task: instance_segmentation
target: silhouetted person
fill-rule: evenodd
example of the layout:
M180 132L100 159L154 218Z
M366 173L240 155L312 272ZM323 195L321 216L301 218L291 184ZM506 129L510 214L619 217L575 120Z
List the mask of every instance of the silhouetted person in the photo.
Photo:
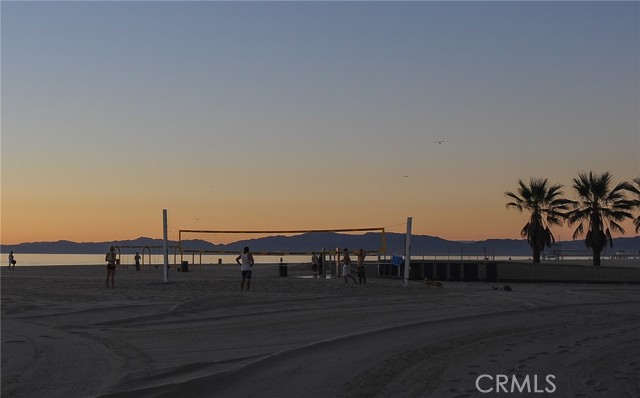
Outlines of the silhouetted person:
M242 253L236 258L236 262L241 266L242 281L241 282L241 291L244 287L245 279L247 282L247 291L251 290L250 289L250 285L252 273L252 268L254 264L254 260L253 256L250 252L248 247L244 247L243 253Z
M342 260L343 264L342 273L344 277L345 281L345 283L348 283L348 278L350 278L355 282L353 283L358 283L352 275L350 275L351 267L351 261L350 257L348 253L348 249L345 248L344 251L343 259Z
M318 275L319 265L319 259L316 253L314 252L313 251L311 260L312 264L312 269L315 277L316 276Z
M114 288L114 283L116 264L116 255L114 246L111 246L109 250L105 256L105 260L107 263L107 271L106 286L109 287L109 282L111 282L111 287Z
M136 271L140 271L140 263L141 257L137 251L136 254L134 258L135 262Z
M358 279L360 284L366 284L366 280L364 262L366 255L366 251L362 250L364 249L359 249L357 253L357 263L356 268Z
M11 270L13 266L13 270L15 271L15 266L17 262L15 259L13 252L14 251L11 251L8 257L9 266L9 270Z

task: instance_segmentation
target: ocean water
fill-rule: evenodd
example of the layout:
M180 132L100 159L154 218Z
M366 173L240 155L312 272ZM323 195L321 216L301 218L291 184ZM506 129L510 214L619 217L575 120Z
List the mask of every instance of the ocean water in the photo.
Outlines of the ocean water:
M24 266L94 265L105 265L104 254L38 254L18 253L14 252L14 256L17 262L17 267ZM236 255L221 255L209 254L200 256L199 254L186 254L181 258L179 254L170 253L169 258L169 265L180 264L182 260L194 265L205 264L235 264ZM293 255L289 256L259 256L254 256L257 265L264 264L276 264L280 262L290 264L311 263L310 256ZM618 260L613 260L603 256L602 259L603 265L615 265L640 267L640 259ZM152 254L144 253L142 264L147 265L161 265L165 262L160 254ZM416 255L412 257L412 261L429 260L461 260L460 256L436 256ZM587 265L591 263L590 258L580 257L566 257L561 260L543 260L543 263L552 264L559 261L569 261ZM531 257L525 256L496 256L488 259L492 261L531 261ZM122 265L135 265L134 257L135 253L124 253L119 256ZM0 253L0 266L4 267L8 266L8 253ZM483 261L482 256L463 256L463 260L478 261ZM377 256L368 256L365 261L372 262L377 261ZM388 263L391 256L387 256L383 261ZM335 257L331 256L327 261L334 261Z
M104 254L37 254L19 253L13 252L18 266L46 266L69 265L105 265ZM169 264L179 264L183 261L187 261L191 264L235 264L236 255L222 255L208 254L204 255L194 254L176 255L169 253ZM311 263L310 256L293 255L289 256L259 256L255 256L256 264L275 264L281 262L289 264ZM162 255L145 253L142 263L146 265L162 265L164 261ZM431 256L417 255L412 256L412 260L460 260L460 256ZM124 253L120 255L121 265L135 265L134 257L135 253ZM511 259L515 261L527 261L529 257L496 257L490 260L505 261ZM1 253L0 258L0 266L8 266L8 253ZM464 256L464 260L482 261L482 256ZM376 261L378 257L368 256L365 261ZM386 256L385 261L390 261L390 256ZM329 261L335 260L332 256Z
M104 260L105 254L24 254L14 252L14 257L17 263L15 267L26 266L44 266L67 265L102 265L107 263ZM2 259L0 266L8 266L8 253L2 253L0 259Z
M18 253L14 252L14 256L17 262L17 267L24 266L94 265L105 265L105 254L38 254ZM187 261L191 264L235 264L236 255L196 255L186 254L181 258L179 255L169 254L169 264L179 264L183 261ZM144 259L140 262L146 265L162 265L164 262L162 255L144 253ZM310 256L283 256L281 260L285 263L300 263L311 262ZM280 262L280 257L272 256L255 256L255 260L257 264L272 264ZM134 258L135 253L120 254L120 261L122 265L131 265L135 264ZM0 256L0 266L8 266L8 253L2 253Z
M24 266L46 266L69 265L106 265L105 258L105 254L34 254L18 253L14 252L14 257L17 262L17 267ZM163 264L163 258L159 255L145 255L145 264ZM136 264L133 258L135 254L128 255L121 255L120 259L122 264ZM2 253L0 259L2 259L0 266L8 266L8 254ZM173 264L173 256L170 255L169 263ZM179 256L177 261L180 261Z

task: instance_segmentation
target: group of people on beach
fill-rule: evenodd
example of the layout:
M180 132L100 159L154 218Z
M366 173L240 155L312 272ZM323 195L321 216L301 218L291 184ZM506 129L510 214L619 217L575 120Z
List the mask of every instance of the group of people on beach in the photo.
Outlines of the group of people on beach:
M366 284L366 276L364 263L367 253L367 252L360 248L356 253L357 258L356 265L357 281L351 274L351 260L348 249L343 250L344 254L340 262L343 264L342 269L342 275L346 283L348 284L349 277L354 283L361 284ZM245 281L249 292L250 286L252 274L252 269L255 262L254 258L248 247L244 247L243 252L236 257L235 261L240 267L242 279L241 282L241 290L244 290ZM315 276L321 270L322 262L321 258L314 252L312 255L312 265Z
M360 248L356 253L357 259L356 265L357 281L351 274L351 259L349 255L348 249L345 248L343 257L340 261L342 264L342 274L346 284L350 278L355 283L362 284L366 284L366 277L365 273L364 260L367 252ZM248 247L244 247L243 252L237 256L235 260L240 267L242 277L241 284L241 290L244 290L245 283L246 281L247 291L250 291L252 272L252 268L254 264L254 258ZM107 263L106 287L115 288L115 273L117 261L117 257L114 246L111 246L105 256L105 260ZM321 269L322 265L322 261L318 255L314 252L312 258L313 269L315 276ZM9 270L15 270L16 261L12 250L9 255ZM140 255L136 252L135 258L136 270L140 271Z
M366 277L364 263L367 253L364 249L360 249L355 253L357 257L356 268L356 274L358 278L358 282L351 274L352 269L351 264L351 258L348 249L343 249L344 254L341 260L338 261L342 264L341 276L345 279L346 284L350 278L355 283L366 284ZM322 273L323 263L323 259L314 252L312 255L312 268L315 276Z
M342 275L346 283L348 284L349 277L355 283L366 284L366 278L365 271L364 262L366 255L366 251L359 249L356 253L357 259L356 266L356 270L358 281L351 275L351 259L349 255L348 249L344 248L344 254L342 258Z
M349 279L358 284L366 284L366 277L364 263L367 252L360 248L356 253L357 258L356 267L357 281L351 274L351 260L348 249L345 248L343 256L340 261L342 264L342 275L347 285ZM251 286L252 269L255 262L253 255L250 251L249 246L243 248L243 252L236 257L235 262L240 265L241 277L241 290L244 290L245 282L248 292ZM115 247L111 246L105 256L105 260L107 263L107 268L106 287L114 288L115 271L117 262L117 256L115 252ZM316 275L322 263L322 262L315 252L312 256L312 262ZM13 257L13 251L9 256L9 263L15 267L15 261ZM139 262L140 256L136 252L136 270L139 270Z

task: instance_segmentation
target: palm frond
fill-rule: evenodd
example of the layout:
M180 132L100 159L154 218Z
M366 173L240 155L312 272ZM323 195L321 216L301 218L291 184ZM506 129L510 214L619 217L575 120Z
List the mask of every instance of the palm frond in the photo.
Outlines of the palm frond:
M573 241L574 240L576 239L584 233L584 227L582 223L580 223L574 232L572 236Z
M526 238L528 235L529 227L529 223L527 223L522 229L520 232L520 236L524 238Z
M606 237L603 243L603 246L607 244L605 243L608 241L610 245L610 247L613 247L613 239L609 228L607 228L605 234Z

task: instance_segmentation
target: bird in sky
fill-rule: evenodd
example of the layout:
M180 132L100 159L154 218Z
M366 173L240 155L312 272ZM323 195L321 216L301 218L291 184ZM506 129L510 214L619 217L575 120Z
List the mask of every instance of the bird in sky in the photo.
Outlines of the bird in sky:
M435 141L435 143L440 144L444 143L444 140L439 140Z

